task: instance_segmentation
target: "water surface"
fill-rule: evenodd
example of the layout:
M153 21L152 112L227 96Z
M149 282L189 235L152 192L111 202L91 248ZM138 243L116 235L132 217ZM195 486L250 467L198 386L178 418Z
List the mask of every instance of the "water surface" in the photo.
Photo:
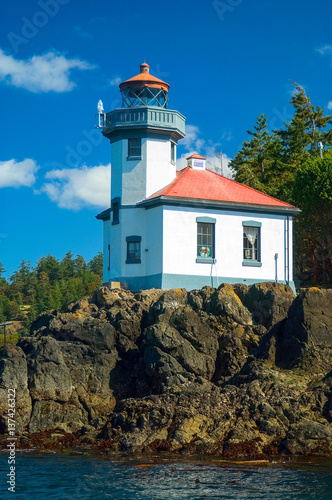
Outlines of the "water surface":
M16 456L16 493L7 492L6 477L8 472L7 455L0 455L0 499L8 498L24 500L63 500L80 499L145 500L174 499L197 500L202 498L235 500L244 499L285 500L332 499L332 459L299 460L295 462L278 463L227 463L218 459L206 461L197 459L186 461L170 458L154 461L150 458L142 461L129 459L116 461L107 457L94 455L37 454L23 453Z

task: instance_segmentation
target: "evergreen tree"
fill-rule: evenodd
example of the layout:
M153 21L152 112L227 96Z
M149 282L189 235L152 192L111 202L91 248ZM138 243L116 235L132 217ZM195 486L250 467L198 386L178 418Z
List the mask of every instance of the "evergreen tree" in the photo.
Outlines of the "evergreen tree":
M71 251L68 251L63 259L60 264L62 278L69 278L74 276L75 274L75 263L73 259L73 255Z
M59 261L53 256L49 254L45 257L41 257L38 261L36 269L37 275L39 276L41 272L43 272L47 274L51 283L53 283L57 280L61 279L61 267Z
M27 326L30 327L32 322L36 319L38 315L38 311L37 302L35 298L32 298L31 301L27 319Z
M7 280L3 277L3 274L7 272L6 271L4 267L2 262L0 262L0 288L6 287L8 284Z
M84 259L81 255L77 255L77 257L74 261L74 275L76 276L83 277L85 273L87 270L87 265Z
M254 127L254 133L247 129L247 133L252 137L250 141L244 141L241 149L230 163L230 166L233 170L235 174L235 180L242 183L259 190L264 190L266 171L269 167L271 160L270 154L271 138L267 130L267 117L262 114L257 117L256 125Z
M54 286L52 294L53 302L54 305L52 306L56 309L58 309L62 308L64 301L59 282L56 282Z
M302 163L306 161L312 156L318 156L318 143L322 142L325 146L332 145L332 129L326 130L327 126L332 123L332 115L324 116L323 110L319 107L315 108L312 104L303 87L293 81L296 91L290 102L295 110L294 115L290 123L285 124L285 128L275 132L281 139L284 162L291 168L296 170Z
M97 275L101 277L102 277L103 273L103 254L102 252L98 252L98 254L88 262L88 270Z
M72 252L67 252L64 259L60 262L50 254L39 259L36 267L32 268L31 263L23 260L20 265L19 270L14 272L9 283L4 280L0 282L0 320L23 320L29 325L38 314L49 309L59 309L71 302L92 294L95 289L101 285L101 276L91 270L102 272L102 260L101 253L92 259L88 266L83 257L79 255L74 259ZM0 265L0 281L2 272L6 272ZM29 306L27 315L25 304Z
M23 297L27 297L27 298L35 292L37 281L36 274L31 265L29 261L22 260L19 267L19 270L14 272L10 279L11 280L10 293L10 298L13 298L18 293L22 293Z

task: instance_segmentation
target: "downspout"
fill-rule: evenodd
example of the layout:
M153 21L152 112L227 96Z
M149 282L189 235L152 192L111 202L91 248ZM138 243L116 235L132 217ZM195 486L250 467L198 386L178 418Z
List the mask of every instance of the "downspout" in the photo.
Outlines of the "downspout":
M275 282L278 283L278 253L275 253L274 260L275 258Z
M286 256L287 262L287 270L286 279L286 283L289 284L290 273L289 264L290 260L289 255L289 216L287 216L286 221L286 232L287 244L286 242L287 248L287 252Z

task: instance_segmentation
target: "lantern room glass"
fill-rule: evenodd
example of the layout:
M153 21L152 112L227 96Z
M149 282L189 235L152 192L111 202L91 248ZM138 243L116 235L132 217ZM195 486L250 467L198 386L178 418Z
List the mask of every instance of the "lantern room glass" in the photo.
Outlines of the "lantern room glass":
M159 107L166 109L167 107L167 100L168 102L167 92L160 88L140 87L136 88L131 88L125 89L121 91L122 99L122 107L146 106L150 106Z

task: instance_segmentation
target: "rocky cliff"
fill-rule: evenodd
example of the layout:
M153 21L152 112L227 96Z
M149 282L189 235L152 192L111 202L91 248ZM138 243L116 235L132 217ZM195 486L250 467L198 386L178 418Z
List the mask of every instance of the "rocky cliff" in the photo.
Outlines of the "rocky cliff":
M332 454L332 290L303 289L296 298L289 287L274 282L250 286L222 284L217 290L210 287L188 292L181 288L168 291L150 290L134 294L128 291L99 288L91 301L84 300L71 304L66 312L54 311L39 316L32 326L31 336L21 339L18 344L0 348L0 432L4 444L7 436L7 388L16 388L16 433L19 437L17 446L70 446L82 444L107 448L113 451L186 451L190 453L220 454L226 457L269 455L279 453Z

